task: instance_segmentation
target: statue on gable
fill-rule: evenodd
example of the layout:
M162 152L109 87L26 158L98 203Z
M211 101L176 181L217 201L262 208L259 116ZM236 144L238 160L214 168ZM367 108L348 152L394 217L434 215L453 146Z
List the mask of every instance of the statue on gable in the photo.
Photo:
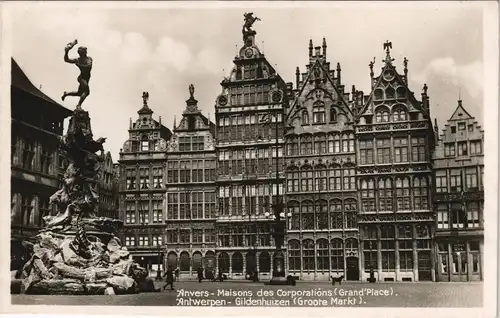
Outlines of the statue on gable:
M244 14L245 22L243 28L243 34L245 34L246 32L250 32L254 31L252 29L253 24L257 21L261 21L261 19L253 16L253 12L249 12L251 13L246 13Z

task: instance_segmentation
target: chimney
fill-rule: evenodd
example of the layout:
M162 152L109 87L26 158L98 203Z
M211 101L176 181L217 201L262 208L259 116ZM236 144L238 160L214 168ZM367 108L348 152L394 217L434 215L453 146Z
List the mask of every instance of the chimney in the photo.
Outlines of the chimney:
M309 55L310 59L312 57L313 49L313 44L312 39L310 39L309 44Z
M300 76L300 71L298 65L296 68L296 88L299 88Z
M322 46L323 50L323 56L326 60L327 47L326 40L324 36L323 38L323 42Z

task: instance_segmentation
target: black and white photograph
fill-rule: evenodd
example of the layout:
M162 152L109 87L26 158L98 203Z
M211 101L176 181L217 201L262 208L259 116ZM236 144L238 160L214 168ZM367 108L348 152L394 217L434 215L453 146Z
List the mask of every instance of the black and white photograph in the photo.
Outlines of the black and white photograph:
M498 6L496 2L262 2L116 2L2 2L1 108L2 130L2 201L11 214L2 213L2 236L11 241L2 258L4 291L4 312L75 314L76 307L84 313L183 315L190 313L203 316L217 312L226 315L349 315L353 317L436 316L495 317L497 291L498 251Z

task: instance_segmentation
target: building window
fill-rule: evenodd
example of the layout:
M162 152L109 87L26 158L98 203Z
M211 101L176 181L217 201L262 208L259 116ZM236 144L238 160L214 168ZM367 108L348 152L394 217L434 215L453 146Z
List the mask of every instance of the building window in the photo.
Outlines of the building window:
M393 122L407 121L407 114L405 110L403 109L398 109L400 110L395 110L393 113Z
M428 208L428 188L427 181L426 177L416 177L415 176L413 185L414 203L414 209L417 210L427 210Z
M289 270L293 270L298 271L301 269L301 259L300 242L297 240L290 240L288 246L289 264Z
M168 183L175 183L179 182L179 170L178 172L179 166L179 162L177 161L170 161L166 164L168 164Z
M306 110L305 109L302 113L302 125L309 125L309 116Z
M316 201L316 220L317 224L316 225L316 229L322 230L324 229L328 229L328 206L327 201L323 200L320 200Z
M357 216L356 218L357 212L357 204L355 200L351 199L347 199L344 203L344 228L347 229L353 229L357 228Z
M384 91L382 89L378 88L374 91L374 99L377 100L382 100L384 97Z
M179 209L178 204L179 202L178 197L179 193L169 193L167 194L168 204L168 210L167 208L168 214L168 219L170 220L174 220L178 219L179 215Z
M148 224L149 222L149 202L147 201L140 201L139 204L139 222L142 224Z
M52 155L53 151L47 147L46 146L42 146L40 159L41 161L41 172L46 174L50 174L52 171L52 164L53 160Z
M344 269L344 258L343 247L343 243L341 239L335 239L331 240L331 270L336 272L341 271Z
M368 180L362 180L361 183L361 194L362 206L363 212L374 212L375 210L375 195L374 182L373 178Z
M436 192L439 193L445 193L448 191L447 188L447 180L446 171L440 170L442 171L436 171Z
M301 155L308 155L312 154L312 148L313 150L312 144L312 140L310 136L302 136L300 141L300 145Z
M135 237L133 236L129 236L125 237L125 246L135 246Z
M313 172L310 166L306 166L301 168L301 191L305 192L312 191L313 191Z
M190 193L180 193L180 219L183 220L187 220L191 218L191 206Z
M387 211L392 211L393 209L393 201L392 184L391 179L387 178L388 179L379 179L378 184L379 210L380 212Z
M343 134L342 137L342 152L353 152L354 150L354 135L352 134Z
M332 106L330 106L330 122L337 122L338 118L337 120L337 113L334 107Z
M191 181L191 161L181 161L180 164L180 183L190 183Z
M294 168L292 169L290 169L287 174L287 193L299 192L300 191L299 186L299 174L298 169Z
M36 146L35 141L29 138L24 138L23 143L22 166L24 169L33 170L34 166L35 158L35 150Z
M192 243L202 243L203 241L203 229L193 229L192 232Z
M405 225L407 226L399 226L398 229L399 233L398 234L399 255L400 271L405 272L409 272L413 271L413 230L411 226Z
M456 133L456 126L452 126L450 127L451 129L451 133L454 134Z
M342 209L342 201L338 199L335 199L330 201L330 228L333 229L342 229L343 227L343 221L342 214L343 216Z
M412 161L415 162L419 162L426 161L426 145L425 138L423 137L412 137L411 141L412 143Z
M149 168L140 168L140 189L149 189Z
M360 164L364 165L367 164L373 164L373 141L371 140L361 140L359 144L360 152Z
M179 243L183 244L187 244L191 243L190 230L191 229L180 229L179 232Z
M192 195L192 208L191 206L192 213L191 217L194 219L202 219L203 217L203 192L193 192Z
M461 170L457 169L452 169L450 172L450 192L461 192L462 190L462 179Z
M139 244L137 245L142 246L149 246L149 237L147 236L140 235L139 238Z
M315 222L314 221L314 206L312 202L310 201L306 201L302 203L301 208L301 221L302 229L305 230L313 230Z
M458 122L458 130L465 130L466 128L466 124L464 122L460 122L459 124Z
M193 136L192 139L192 149L193 151L197 151L204 150L204 136Z
M192 182L203 182L203 160L193 160L192 163Z
M408 162L408 139L404 137L400 138L394 138L394 162L399 163L404 162Z
M215 192L205 192L205 197L204 206L205 204L204 218L212 219L216 217L215 213L216 209L215 204L216 206Z
M409 179L407 178L397 178L396 181L396 186L397 210L400 211L407 211L411 209L410 206L410 190Z
M338 191L342 190L342 173L341 166L339 165L331 165L329 168L329 186L330 190Z
M163 172L162 168L153 168L153 186L155 189L159 189L162 188L163 178Z
M448 214L448 205L446 204L438 204L437 207L437 228L440 229L448 229L449 227Z
M315 191L324 191L328 190L327 185L327 175L326 166L322 165L317 165L315 168L316 175L315 178Z
M382 266L382 270L386 272L393 271L395 270L395 231L394 226L386 225L388 226L381 226L381 248Z
M12 131L11 136L11 161L12 165L17 165L18 163L18 137Z
M141 141L141 151L149 151L149 139L147 135L143 135Z
M322 154L326 153L326 135L320 135L315 139L314 146L315 154Z
M376 226L366 226L363 230L363 236L364 242L363 240L364 247L363 245L364 253L364 267L366 272L370 272L370 269L376 270L378 268L377 253L378 248L377 245L377 230Z
M296 137L292 137L288 140L287 145L287 155L292 156L297 155L299 154L298 149L299 147L298 142L298 138Z
M214 160L205 160L204 162L204 166L205 182L211 182L216 180L216 170L215 172L216 166L216 161Z
M378 108L375 113L376 117L376 123L382 123L389 122L389 111L384 107L380 107L382 108Z
M162 237L161 235L153 235L152 238L152 245L155 246L162 246L163 242Z
M467 227L472 228L478 227L480 226L479 217L479 206L477 202L468 202L466 206L467 212Z
M473 141L470 141L470 154L473 155L478 155L482 154L482 144L481 140L477 140Z
M135 203L136 202L127 202L126 200L125 204L126 210L126 218L125 223L128 224L132 224L136 223Z
M344 168L343 171L343 181L344 189L347 190L356 190L356 177L355 169L353 168Z
M216 242L216 238L214 230L210 229L205 229L204 238L204 242L207 243L214 243Z
M455 156L455 143L445 143L444 146L445 156L447 157L451 157Z
M317 242L317 270L324 271L328 271L330 266L329 261L329 243L327 239L318 239Z
M321 123L325 123L325 116L326 118L325 111L325 107L324 103L318 103L318 102L313 105L313 123L317 123L315 124Z
M167 230L167 243L179 243L179 231L178 229L175 229L171 230Z
M467 190L472 191L477 191L478 189L477 171L476 167L472 168L467 168L466 171L466 184Z
M452 228L462 228L467 227L467 219L465 214L464 207L461 203L452 203L451 206L450 213L451 221L450 219L451 227Z
M159 200L153 200L152 205L153 203L153 223L162 223L163 219L163 215L162 211L163 201Z
M458 154L458 156L467 156L468 154L467 141L462 141L464 142L457 142Z
M314 241L311 239L306 239L304 240L303 241L303 257L304 265L303 270L308 271L314 271L315 269L315 254Z
M333 135L329 135L328 138L328 152L331 153L340 153L340 136L337 134Z

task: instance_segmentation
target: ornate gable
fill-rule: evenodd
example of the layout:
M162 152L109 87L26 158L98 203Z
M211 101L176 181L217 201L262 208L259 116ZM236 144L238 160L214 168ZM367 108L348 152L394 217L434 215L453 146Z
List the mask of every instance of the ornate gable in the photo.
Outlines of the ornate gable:
M309 72L302 74L302 80L300 80L300 73L298 67L296 72L297 80L297 90L295 93L295 98L287 114L288 125L295 126L307 126L319 124L335 124L339 122L345 123L353 121L353 114L344 96L344 87L341 83L341 73L340 64L337 63L337 77L335 77L335 71L330 69L330 63L326 62L326 42L323 38L323 54L320 53L320 47L316 47L316 54L312 55L312 40L310 43L309 51L310 63L307 68Z
M407 75L408 71L407 66L408 61L405 57L403 62L404 68L404 75L399 74L392 63L394 60L389 53L392 48L392 42L387 42L383 44L386 51L386 58L383 60L384 64L378 77L374 77L373 68L375 60L370 63L372 90L363 107L358 114L358 119L361 117L368 117L379 113L383 116L397 116L402 110L406 114L410 114L410 117L415 117L421 119L429 119L429 115L427 87L424 83L422 98L423 102L418 101L408 87ZM421 118L417 115L421 113Z

